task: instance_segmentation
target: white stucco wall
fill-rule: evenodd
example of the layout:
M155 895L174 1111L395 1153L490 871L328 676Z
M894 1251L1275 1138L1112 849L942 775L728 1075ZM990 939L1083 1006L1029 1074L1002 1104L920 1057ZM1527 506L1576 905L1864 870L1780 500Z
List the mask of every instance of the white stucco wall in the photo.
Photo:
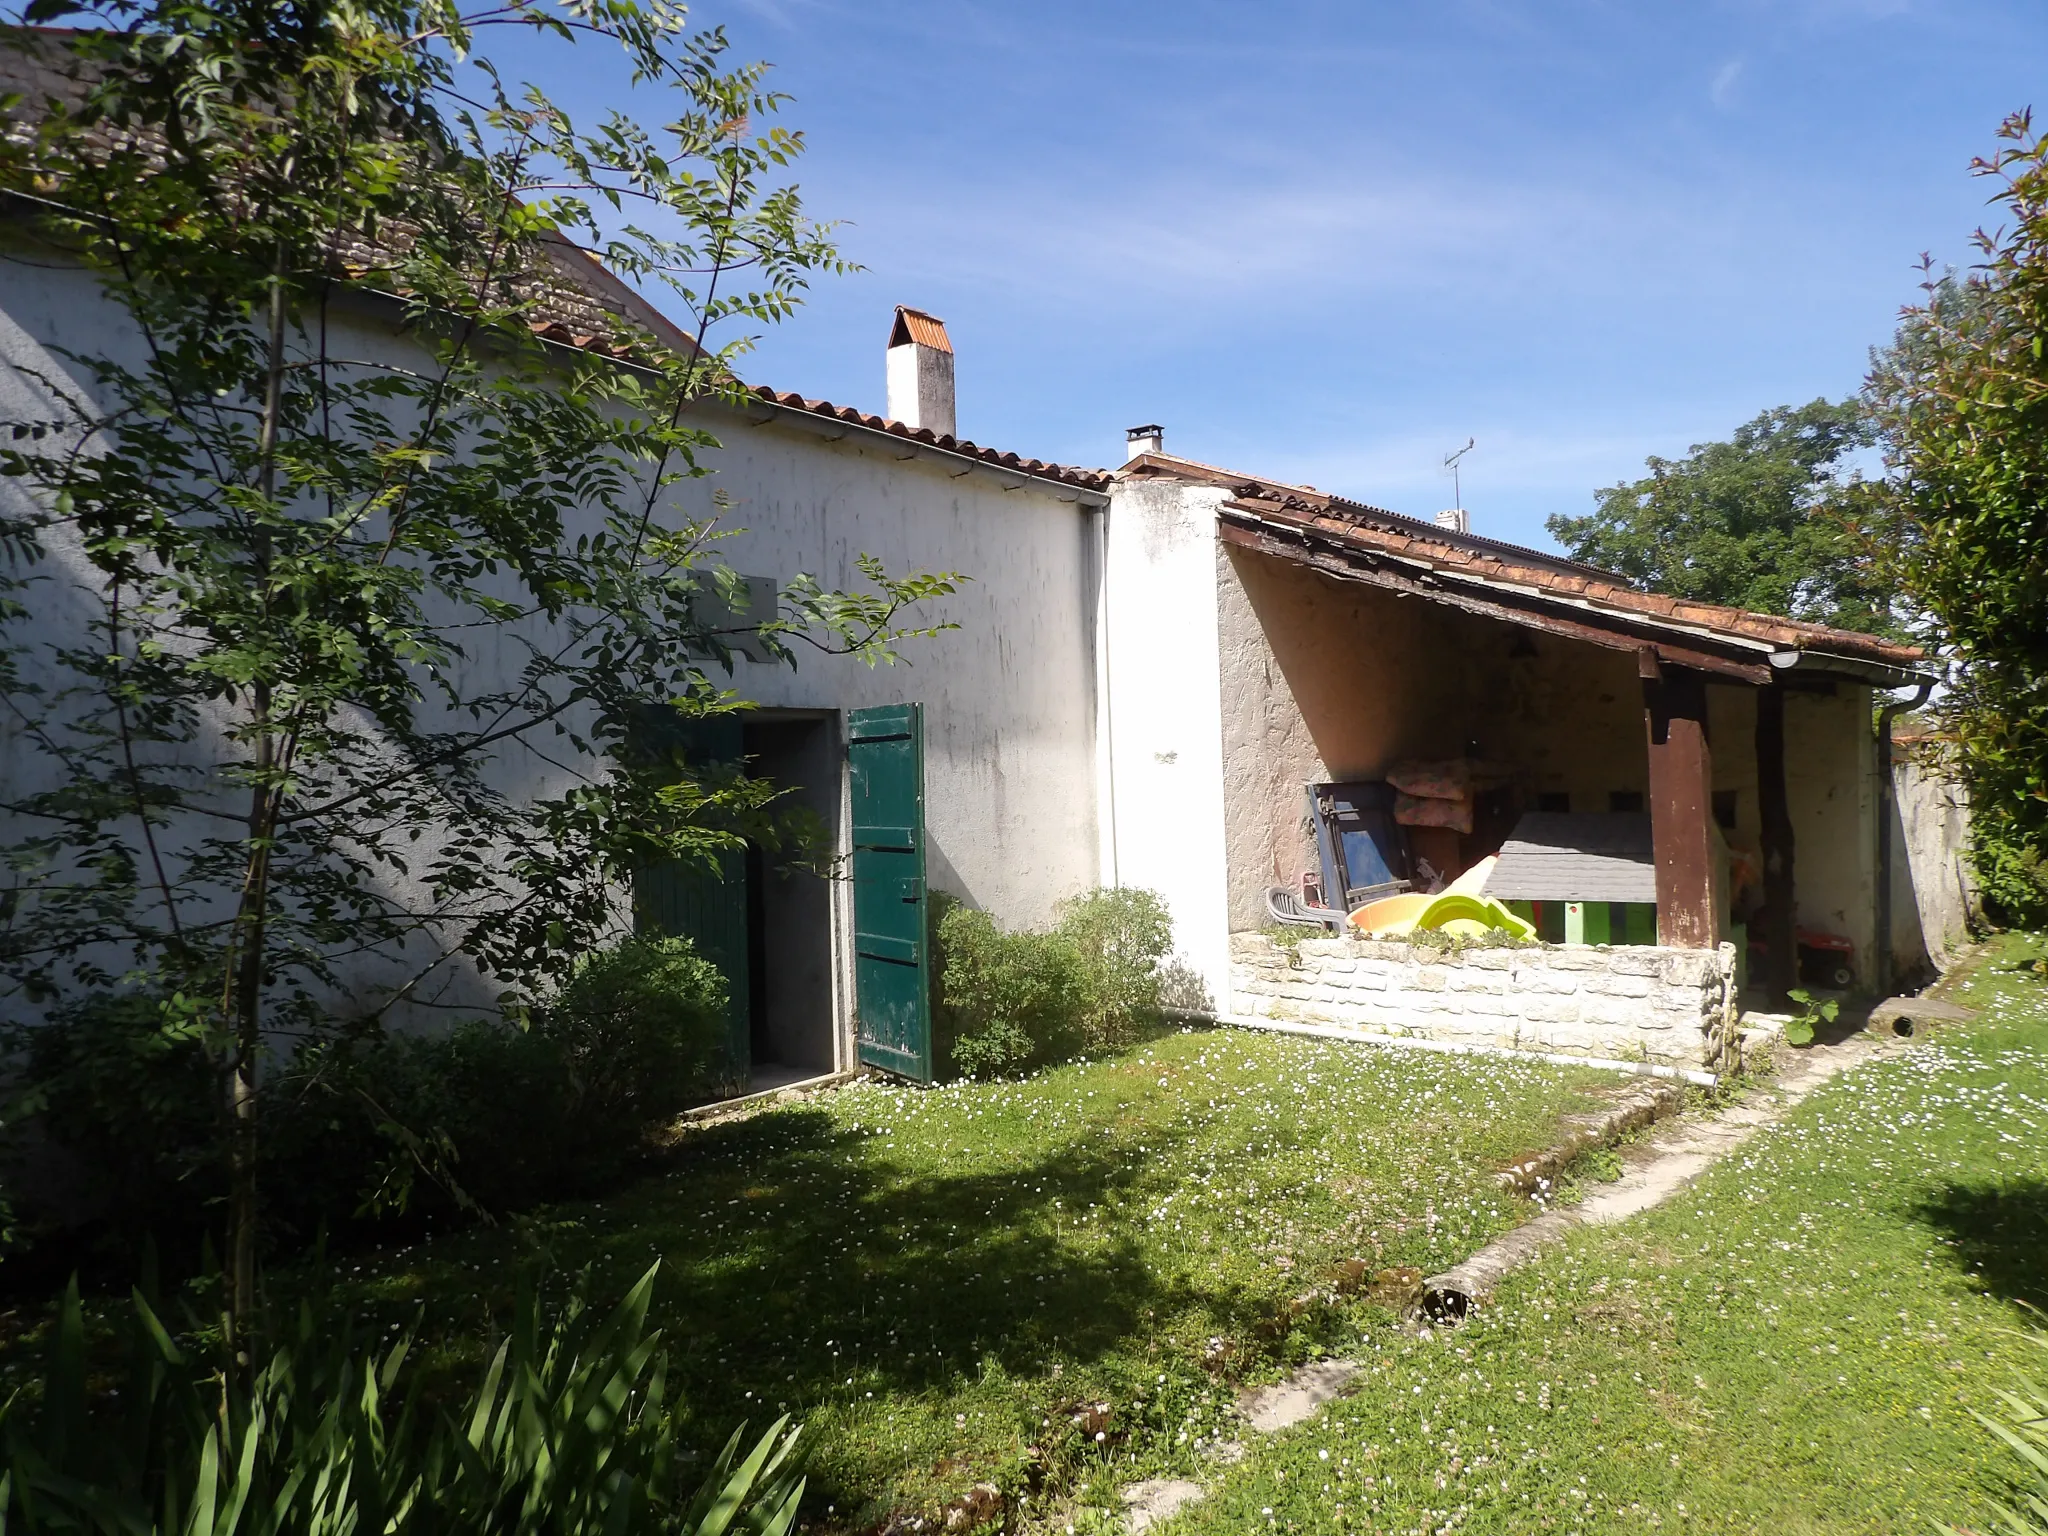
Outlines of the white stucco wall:
M1876 820L1876 760L1869 688L1844 683L1832 694L1789 691L1785 708L1787 801L1794 833L1796 912L1798 925L1846 937L1854 943L1858 984L1874 985Z
M1904 973L1923 959L1946 971L1967 939L1977 909L1966 857L1969 821L1966 793L1950 775L1943 757L1948 744L1932 738L1909 742L1895 742L1893 771L1895 795L1892 839L1893 947L1895 962Z
M926 706L926 809L931 883L1015 926L1047 922L1057 904L1097 883L1098 840L1094 799L1098 512L1034 486L1005 490L1017 477L978 472L955 477L935 462L900 457L901 447L851 436L829 443L805 428L707 412L703 419L724 445L704 460L716 473L681 489L686 510L708 517L714 492L727 499L720 556L739 571L784 581L803 571L834 587L857 585L856 555L873 554L892 572L950 570L969 578L957 593L924 606L914 622L958 625L932 638L903 642L899 665L871 667L855 659L800 654L798 668L737 661L731 682L747 697L766 706L843 709L912 701Z
M748 699L773 708L835 711L912 700L926 706L926 813L932 883L1016 926L1048 921L1058 903L1098 882L1095 623L1100 583L1099 513L1064 488L991 467L906 457L903 444L862 434L799 428L764 405L748 415L706 411L702 421L722 442L702 459L713 474L676 487L679 516L721 516L719 557L743 573L788 581L802 572L830 587L859 584L855 556L872 553L892 572L952 570L967 578L959 592L903 617L907 623L957 625L928 640L905 640L896 666L800 652L798 669L737 660L730 684ZM13 421L58 416L36 375L83 376L61 350L136 360L137 339L89 274L35 257L35 265L7 260L0 249L0 414ZM31 594L42 639L73 633L91 616L90 571L58 561L45 568L57 580ZM491 777L514 795L553 793L573 782L580 766L555 754L552 736L533 752L508 745ZM335 318L332 345L337 354L402 359L410 348L372 313ZM521 654L494 633L458 669L465 687L478 690L512 678ZM0 722L0 773L17 793L32 761ZM454 997L497 990L457 970Z
M1118 483L1109 513L1103 629L1107 677L1101 726L1106 797L1101 831L1104 881L1156 890L1173 916L1176 949L1220 1004L1227 997L1229 958L1215 512L1225 492L1171 481L1135 479Z

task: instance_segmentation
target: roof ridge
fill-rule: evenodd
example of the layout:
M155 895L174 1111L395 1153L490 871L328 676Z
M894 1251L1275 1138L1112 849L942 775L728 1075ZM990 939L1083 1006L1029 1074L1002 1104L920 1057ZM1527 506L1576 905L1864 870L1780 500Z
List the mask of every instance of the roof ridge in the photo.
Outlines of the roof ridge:
M943 451L1040 478L1097 491L1107 491L1113 479L1112 472L1045 461L979 445L968 439L935 432L932 428L913 428L895 419L791 392L779 391L767 385L743 386L749 395L780 407L853 423L869 429L923 443Z

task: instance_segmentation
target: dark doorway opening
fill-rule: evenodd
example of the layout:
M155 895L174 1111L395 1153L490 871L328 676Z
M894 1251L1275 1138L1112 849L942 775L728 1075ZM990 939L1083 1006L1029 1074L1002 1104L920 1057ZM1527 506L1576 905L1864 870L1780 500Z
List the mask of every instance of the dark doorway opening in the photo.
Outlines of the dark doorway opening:
M829 877L791 865L789 855L750 846L747 866L750 1086L756 1092L834 1071L838 1065L832 932L832 887ZM787 790L779 805L809 813L830 851L838 846L841 754L836 716L763 710L745 716L744 747L749 772Z

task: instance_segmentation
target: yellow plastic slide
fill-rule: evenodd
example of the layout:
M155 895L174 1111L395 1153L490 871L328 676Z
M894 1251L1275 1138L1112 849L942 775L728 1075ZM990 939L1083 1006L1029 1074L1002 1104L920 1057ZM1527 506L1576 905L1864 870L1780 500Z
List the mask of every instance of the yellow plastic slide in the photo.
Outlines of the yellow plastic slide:
M1510 912L1504 905L1480 894L1497 860L1492 856L1475 864L1441 893L1409 893L1383 898L1351 913L1350 921L1362 934L1396 936L1421 929L1474 938L1496 928L1525 939L1534 936L1534 926Z

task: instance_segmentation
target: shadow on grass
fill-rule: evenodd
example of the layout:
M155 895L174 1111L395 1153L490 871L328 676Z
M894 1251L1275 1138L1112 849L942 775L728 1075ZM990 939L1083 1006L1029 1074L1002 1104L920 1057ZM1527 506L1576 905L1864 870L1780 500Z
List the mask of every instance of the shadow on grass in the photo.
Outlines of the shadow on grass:
M580 1219L549 1231L545 1264L572 1269L595 1264L604 1295L658 1255L664 1262L655 1304L686 1404L707 1435L766 1410L807 1414L820 1405L943 1392L991 1371L1015 1378L1050 1377L1056 1367L1102 1367L1109 1378L1162 1367L1151 1342L1161 1320L1195 1306L1220 1327L1254 1326L1271 1306L1225 1282L1197 1289L1161 1276L1149 1265L1137 1231L1156 1158L1185 1132L1147 1125L1141 1143L1093 1129L1087 1138L991 1165L956 1157L959 1172L898 1156L885 1136L862 1132L816 1110L784 1112L697 1133L668 1156L665 1171L600 1205L557 1210Z
M1945 1232L1953 1241L1952 1253L1965 1268L1979 1272L1987 1285L2001 1297L2048 1309L2048 1181L2030 1178L2006 1181L1944 1184L1913 1208L1916 1218Z

